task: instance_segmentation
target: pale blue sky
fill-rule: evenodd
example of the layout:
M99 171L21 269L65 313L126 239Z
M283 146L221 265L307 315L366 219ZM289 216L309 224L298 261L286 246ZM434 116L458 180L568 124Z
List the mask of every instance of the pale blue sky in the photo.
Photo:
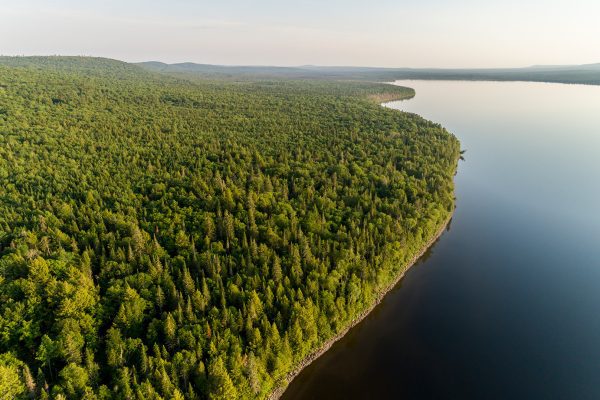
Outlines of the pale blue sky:
M572 64L600 62L600 0L452 0L372 0L368 1L266 0L169 0L106 0L102 1L70 0L0 0L0 55L57 54L105 56L128 61L158 60L168 62L192 61L202 63L248 65L342 65L432 67L485 67L524 66L534 64Z

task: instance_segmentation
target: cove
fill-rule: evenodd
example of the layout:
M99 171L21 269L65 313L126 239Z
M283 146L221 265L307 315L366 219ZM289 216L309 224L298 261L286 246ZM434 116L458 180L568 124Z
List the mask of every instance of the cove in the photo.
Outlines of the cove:
M415 113L443 125L458 137L465 152L456 177L456 211L447 231L371 313L291 382L282 399L442 399L446 398L477 399L600 399L600 140L600 87L592 86L514 82L404 81L395 83L416 89L415 99L385 105L391 108Z

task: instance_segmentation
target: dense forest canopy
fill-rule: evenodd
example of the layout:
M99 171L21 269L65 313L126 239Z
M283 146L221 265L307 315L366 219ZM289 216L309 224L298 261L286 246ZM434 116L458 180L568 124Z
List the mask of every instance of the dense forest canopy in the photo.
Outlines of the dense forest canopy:
M56 399L206 399L263 398L280 385L293 367L363 311L446 221L453 209L453 176L459 154L459 142L443 128L417 116L385 109L377 104L377 99L411 97L413 90L363 82L267 80L222 81L163 75L118 61L77 57L0 58L0 365L0 397Z

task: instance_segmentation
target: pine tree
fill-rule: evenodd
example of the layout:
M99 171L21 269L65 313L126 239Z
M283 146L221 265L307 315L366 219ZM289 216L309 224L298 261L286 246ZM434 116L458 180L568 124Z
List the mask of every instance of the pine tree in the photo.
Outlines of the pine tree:
M210 365L208 370L209 382L209 398L212 400L229 400L237 398L237 391L225 367L221 357L217 357Z
M175 344L176 325L175 320L172 315L171 313L167 313L166 318L165 317L163 328L165 337L168 343L172 346Z
M257 362L253 353L251 352L248 357L246 371L249 383L253 393L255 395L259 393L261 388L260 375L258 368Z

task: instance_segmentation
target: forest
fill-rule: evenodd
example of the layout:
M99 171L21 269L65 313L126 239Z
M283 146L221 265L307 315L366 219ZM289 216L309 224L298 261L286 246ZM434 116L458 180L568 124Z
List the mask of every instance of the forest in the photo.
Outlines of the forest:
M211 79L193 74L165 74L115 60L81 57L0 57L0 399L262 399L284 384L289 371L366 309L449 218L454 208L453 178L460 153L459 141L442 127L415 115L382 108L377 101L412 97L414 90L376 83L326 79Z
M461 68L393 68L367 67L330 67L310 66L288 67L250 66L229 66L188 63L167 64L159 62L145 62L137 64L148 70L169 73L169 74L194 75L205 78L220 79L232 79L236 80L245 79L253 80L260 79L294 79L371 81L386 82L398 80L451 80L474 81L522 81L596 85L600 85L600 64L566 65L543 65L520 68L479 68L475 69Z

